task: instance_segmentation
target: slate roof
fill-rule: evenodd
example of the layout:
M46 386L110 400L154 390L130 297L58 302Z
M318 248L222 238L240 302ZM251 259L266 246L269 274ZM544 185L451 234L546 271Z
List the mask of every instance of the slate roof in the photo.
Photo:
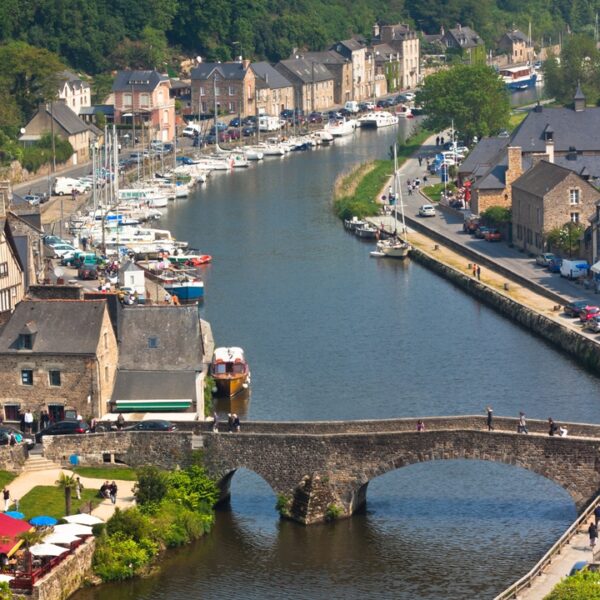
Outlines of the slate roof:
M24 300L17 305L7 324L0 333L0 354L25 354L29 353L91 355L95 354L100 339L106 304L104 300L85 301L60 299L62 300ZM37 327L32 351L18 349L18 337L27 328Z
M512 183L513 189L517 189L539 197L542 197L549 192L566 178L573 173L571 170L549 162L545 160L541 160L537 165L527 171Z
M84 86L90 87L90 84L84 80L78 75L68 70L64 70L59 74L59 78L61 82L67 82L73 86L83 87Z
M472 48L483 45L483 41L477 32L466 26L462 26L459 28L449 29L443 37L447 38L452 37L458 47L465 48Z
M365 47L358 39L350 38L352 39L343 40L336 43L333 47L335 47L340 44L350 51L356 51Z
M290 73L300 79L303 83L320 82L334 79L334 77L328 69L322 64L312 61L300 58L280 61L276 67L279 67Z
M513 134L511 140L511 145L521 147L524 153L539 152L545 152L546 143L543 133L548 126L552 127L555 152L568 152L570 147L574 147L579 151L600 153L600 107L589 107L581 111L575 111L569 108L549 108L540 106L530 112Z
M117 370L115 385L111 398L113 401L124 400L196 400L196 373L192 371L185 372L175 371L129 371Z
M45 106L45 109L48 115L53 114L55 121L70 135L74 135L86 131L90 128L72 109L63 102L56 101L58 102L53 102L52 111L49 105Z
M157 87L160 82L169 80L166 75L162 75L155 70L125 70L117 72L112 88L113 92L124 91L131 91L132 87L136 91L146 91L151 92Z
M307 52L302 55L303 58L308 61L314 61L323 64L335 65L336 64L345 64L350 62L350 59L345 57L338 53L332 50L327 51L315 52ZM290 57L293 59L296 57Z
M384 62L389 61L390 57L394 60L399 54L398 50L394 50L389 44L385 43L381 43L379 44L373 45L371 55L375 55L376 62Z
M248 69L245 69L242 63L238 62L229 62L225 63L202 63L191 70L191 80L208 80L215 71L219 76L225 80L243 80L245 77Z
M203 357L203 346L202 335L197 307L187 306L154 305L141 307L123 307L119 315L119 368L128 370L173 371L198 371L202 369ZM151 337L156 347L151 349Z
M509 137L484 137L479 141L460 166L458 170L461 176L481 176L487 170L499 161L509 141Z
M257 78L264 83L266 88L277 89L288 87L292 87L292 83L288 80L278 71L266 61L261 61L263 62L252 63L251 68Z
M81 107L80 115L87 115L91 116L96 115L101 113L107 116L114 116L114 105L108 105L104 104L102 105L96 105L88 107Z
M504 35L511 41L516 42L523 42L528 43L528 38L524 33L519 30L514 30L512 31L508 32Z

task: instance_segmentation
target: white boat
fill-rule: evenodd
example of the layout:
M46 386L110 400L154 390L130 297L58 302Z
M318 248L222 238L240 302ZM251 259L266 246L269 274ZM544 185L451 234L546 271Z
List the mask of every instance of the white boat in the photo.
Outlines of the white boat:
M269 144L263 143L265 144L259 144L257 147L261 153L262 152L264 156L284 156L286 153L284 149L279 145Z
M328 130L324 129L313 132L313 136L317 141L319 143L327 145L332 143L334 140L333 136Z
M394 208L394 236L384 240L379 240L376 245L377 249L384 257L395 258L404 258L408 255L411 248L410 244L404 239L401 236L406 236L406 229L401 188L398 184L398 173L397 162L396 145L394 145L394 195L395 199ZM398 232L398 221L397 217L398 201L400 206L402 221L401 235Z
M398 117L386 111L378 111L369 113L359 118L358 121L361 127L368 128L378 128L395 125L399 123Z
M402 118L413 118L414 116L411 107L406 105L399 105L396 109L395 113L397 117Z
M339 119L341 120L330 121L325 127L326 131L327 131L334 137L341 137L345 136L350 135L354 132L357 126L357 121L354 119Z
M508 89L514 91L526 89L535 85L538 75L533 66L529 65L521 65L523 66L509 67L500 70L499 74Z
M261 161L264 157L264 153L258 149L250 147L246 147L241 149L248 161Z
M147 206L151 208L159 208L166 207L168 203L168 199L166 194L160 192L157 188L151 187L144 188L128 188L120 189L118 193L118 202L132 200L142 202Z

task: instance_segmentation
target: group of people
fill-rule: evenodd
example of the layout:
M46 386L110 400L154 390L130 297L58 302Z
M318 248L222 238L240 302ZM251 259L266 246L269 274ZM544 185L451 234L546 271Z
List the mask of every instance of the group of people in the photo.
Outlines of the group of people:
M113 504L117 503L116 502L118 489L115 480L110 483L107 479L100 488L100 493L101 497L106 499L110 499Z
M550 437L558 435L565 438L568 434L568 430L565 426L560 426L551 418L548 419L549 429L548 433ZM517 427L517 433L522 434L529 434L525 412L519 412L519 417ZM494 431L493 422L493 408L489 405L486 409L486 423L489 431Z
M240 419L236 413L228 413L228 418L227 422L228 432L240 432ZM213 432L218 433L219 431L219 420L217 411L215 410L213 413L213 424L212 428Z
M407 182L406 182L408 194L409 196L413 194L413 190L418 191L420 187L421 183L421 178L417 177L413 180L407 179ZM427 180L427 176L423 176L425 177L423 178L426 183Z

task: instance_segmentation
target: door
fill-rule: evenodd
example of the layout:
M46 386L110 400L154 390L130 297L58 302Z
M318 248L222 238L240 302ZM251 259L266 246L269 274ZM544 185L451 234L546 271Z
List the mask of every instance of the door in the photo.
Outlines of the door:
M64 420L64 405L54 404L48 404L48 410L51 424L56 422Z

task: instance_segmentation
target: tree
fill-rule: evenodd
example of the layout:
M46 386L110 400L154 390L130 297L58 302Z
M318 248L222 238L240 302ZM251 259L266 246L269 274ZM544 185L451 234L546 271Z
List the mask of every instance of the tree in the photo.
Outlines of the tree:
M547 242L550 247L560 253L568 253L569 257L571 257L574 250L579 250L579 244L584 232L584 228L581 224L575 223L569 221L561 227L554 228L547 234Z
M508 91L494 70L484 65L464 65L458 64L427 77L421 91L417 93L416 102L422 106L427 116L426 127L438 131L447 128L454 122L455 129L470 142L476 136L481 137L495 134L508 126L510 111Z
M489 208L482 212L481 216L485 222L490 224L496 226L508 223L511 221L511 209L506 207L498 206L490 206Z
M167 495L167 481L166 474L153 466L148 466L138 470L138 481L134 488L134 494L136 501L139 505L151 504L160 502Z
M69 517L71 510L71 502L72 492L77 485L77 481L75 475L69 475L64 472L61 472L59 479L55 482L60 488L64 490L65 498L65 515Z

